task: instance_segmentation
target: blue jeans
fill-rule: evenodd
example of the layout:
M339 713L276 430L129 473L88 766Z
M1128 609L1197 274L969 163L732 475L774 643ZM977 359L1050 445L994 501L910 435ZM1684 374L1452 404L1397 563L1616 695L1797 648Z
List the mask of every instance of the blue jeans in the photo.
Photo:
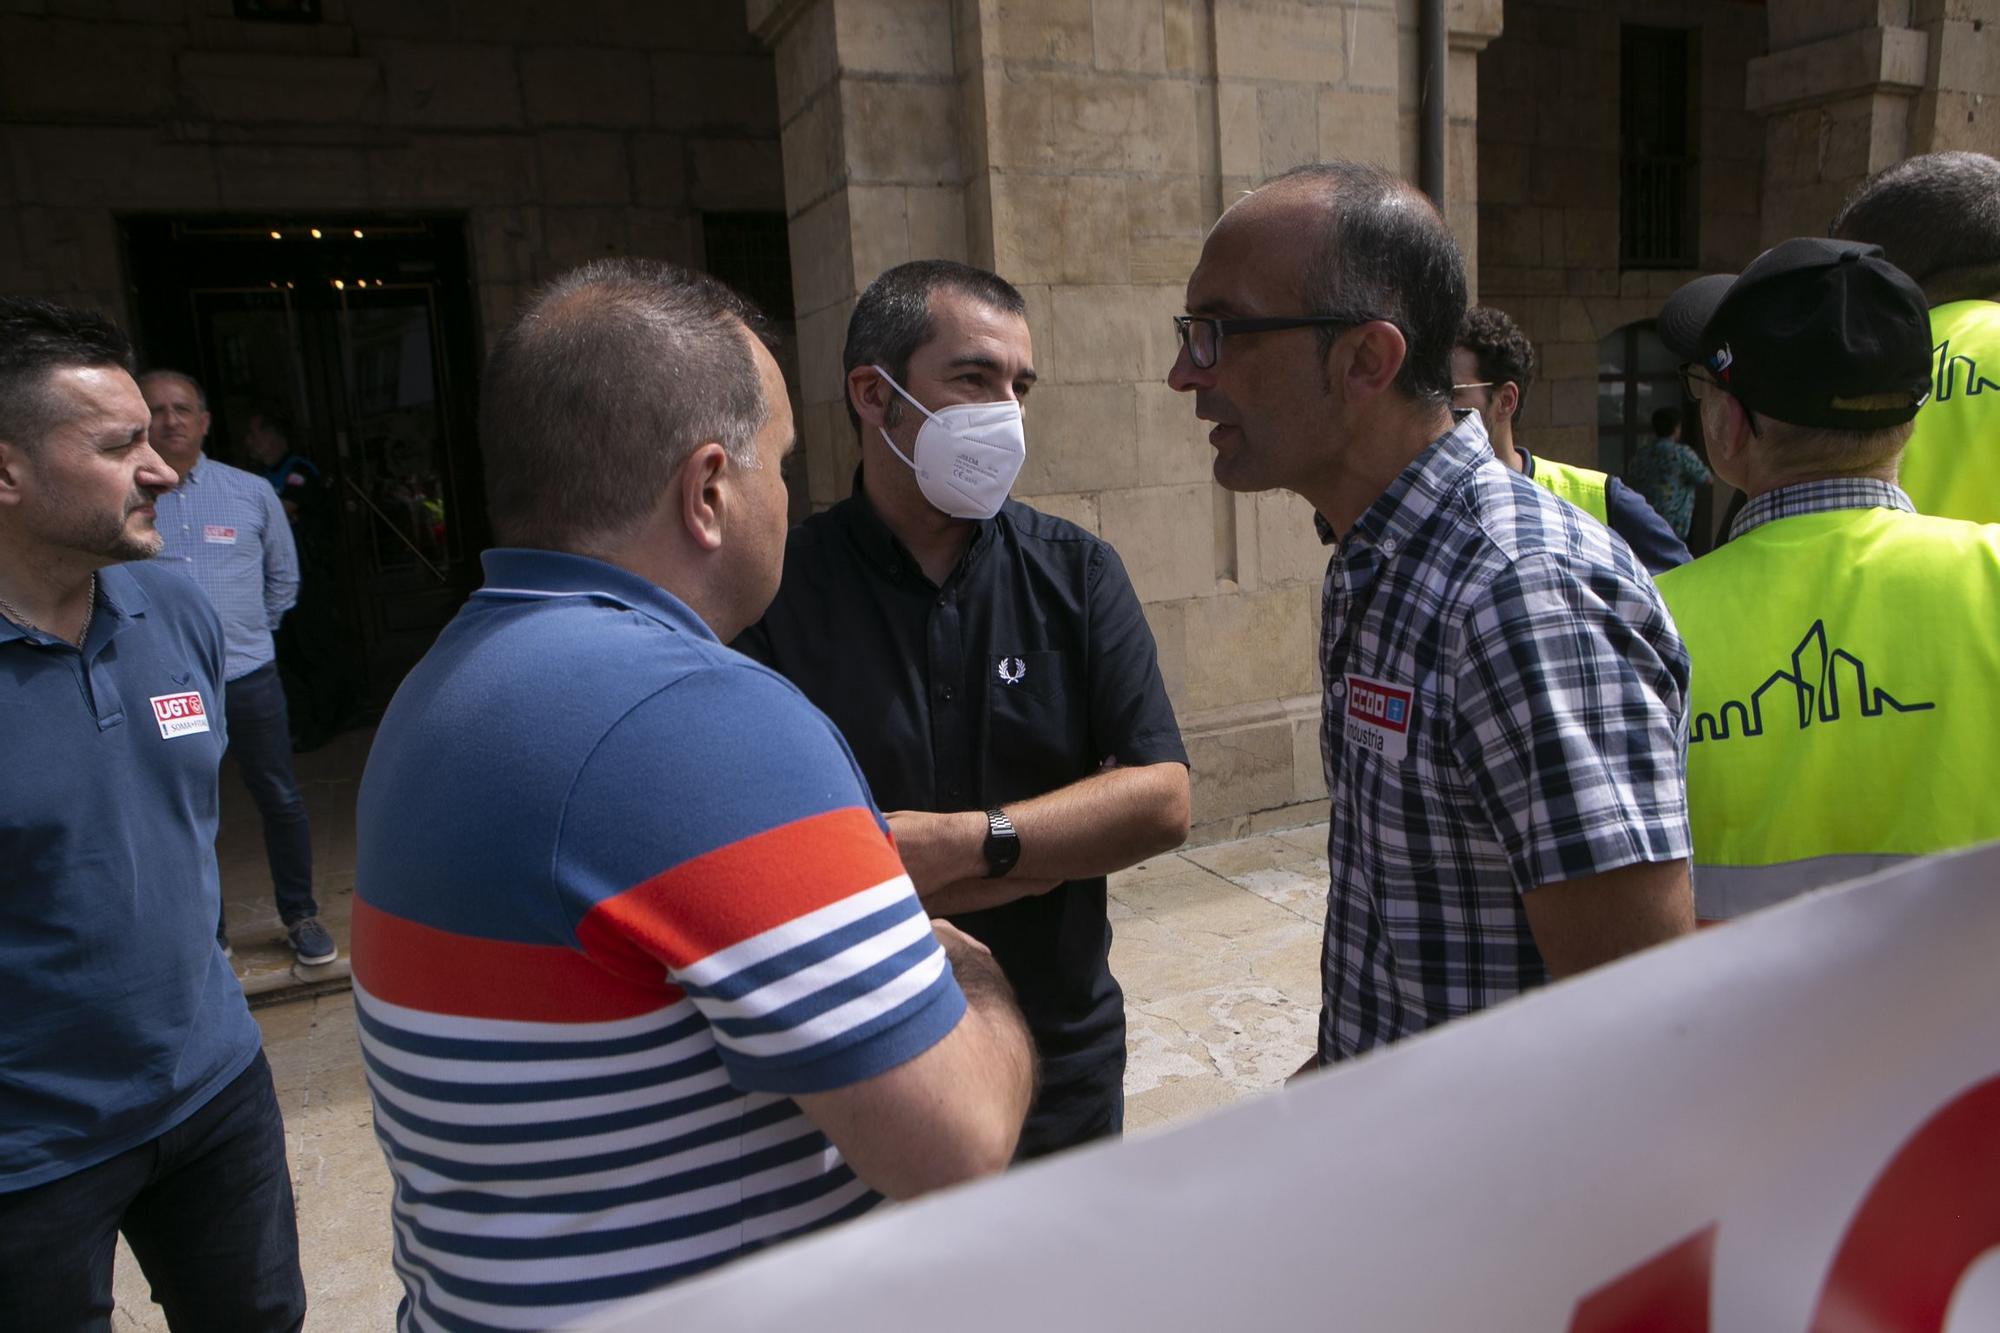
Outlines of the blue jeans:
M225 705L230 754L234 757L263 821L266 852L280 918L287 927L318 913L312 890L312 851L306 810L293 769L290 727L285 697L275 663L270 663L226 684Z
M248 1068L181 1124L151 1142L50 1183L0 1195L0 1328L53 1333L97 1333L110 1328L115 1240L122 1230L174 1332L270 1333L302 1327L306 1304L282 1121L267 1062L261 1050Z

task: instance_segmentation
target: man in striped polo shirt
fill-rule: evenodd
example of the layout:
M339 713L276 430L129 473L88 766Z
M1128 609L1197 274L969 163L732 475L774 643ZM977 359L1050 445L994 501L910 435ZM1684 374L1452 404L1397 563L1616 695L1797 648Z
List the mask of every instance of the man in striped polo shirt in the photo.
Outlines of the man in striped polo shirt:
M747 303L706 277L649 261L586 265L544 291L489 359L482 402L491 515L504 547L485 554L487 580L400 689L379 730L360 792L353 954L357 1006L379 1137L395 1178L394 1258L406 1290L404 1330L572 1326L607 1305L875 1206L1002 1168L1011 1157L1032 1089L1031 1047L1004 978L980 946L925 916L851 755L835 730L787 681L723 646L765 608L778 584L788 504L780 463L796 442L784 384Z

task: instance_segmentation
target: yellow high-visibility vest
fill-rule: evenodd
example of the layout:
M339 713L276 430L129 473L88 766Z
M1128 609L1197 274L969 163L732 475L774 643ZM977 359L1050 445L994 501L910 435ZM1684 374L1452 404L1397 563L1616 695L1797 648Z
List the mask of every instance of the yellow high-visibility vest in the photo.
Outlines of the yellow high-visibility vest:
M2000 302L1972 300L1938 306L1930 312L1933 353L1931 398L1919 411L1900 466L1900 484L1921 513L1988 523L2000 522Z
M2000 528L1877 508L1838 510L1777 519L1656 580L1690 654L1692 669L1687 784L1693 840L1697 912L1704 920L1724 919L1912 857L2000 837Z
M1588 513L1602 524L1608 524L1608 507L1606 495L1608 477L1605 473L1549 460L1540 456L1534 456L1532 481Z

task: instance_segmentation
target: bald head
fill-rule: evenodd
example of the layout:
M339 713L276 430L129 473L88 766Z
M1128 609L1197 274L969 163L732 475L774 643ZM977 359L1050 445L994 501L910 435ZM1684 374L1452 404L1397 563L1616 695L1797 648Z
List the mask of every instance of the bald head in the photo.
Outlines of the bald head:
M1293 274L1303 313L1343 314L1385 320L1400 329L1408 349L1395 385L1408 399L1432 406L1449 402L1451 390L1450 354L1467 302L1463 260L1448 227L1426 196L1401 178L1370 164L1335 162L1296 167L1240 199L1226 211L1213 233L1256 246L1266 261ZM1339 330L1328 328L1319 335L1328 347Z

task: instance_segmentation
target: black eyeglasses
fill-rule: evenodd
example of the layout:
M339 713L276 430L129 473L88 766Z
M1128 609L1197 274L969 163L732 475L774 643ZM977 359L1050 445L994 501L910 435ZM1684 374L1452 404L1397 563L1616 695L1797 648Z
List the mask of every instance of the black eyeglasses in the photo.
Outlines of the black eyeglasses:
M1686 397L1697 404L1701 403L1712 390L1728 393L1732 392L1729 388L1707 372L1706 368L1694 362L1684 362L1679 367L1679 378ZM1742 404L1746 420L1753 436L1760 436L1761 432L1757 424L1756 415L1747 404Z
M1223 336L1321 326L1355 327L1384 318L1376 315L1355 313L1315 315L1231 318L1179 315L1173 317L1181 344L1195 369L1208 369L1216 365Z
M1719 383L1693 362L1684 362L1679 367L1679 375L1684 393L1688 399L1698 403L1704 399L1709 389L1722 387Z

